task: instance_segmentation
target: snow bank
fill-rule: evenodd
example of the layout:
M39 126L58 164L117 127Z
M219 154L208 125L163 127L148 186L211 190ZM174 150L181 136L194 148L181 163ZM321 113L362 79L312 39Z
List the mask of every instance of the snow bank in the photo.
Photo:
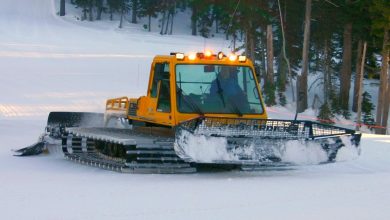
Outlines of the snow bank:
M230 163L239 163L240 158L248 158L246 162L251 163L267 162L267 157L276 157L280 158L282 163L298 165L312 165L324 163L328 161L328 153L323 148L320 141L314 141L292 140L287 141L269 140L259 140L254 142L250 142L246 145L239 148L234 148L228 144L226 137L214 137L202 134L193 133L183 130L176 137L175 150L181 158L189 162L206 163L213 163L217 162ZM357 159L360 153L360 149L352 145L349 137L341 137L344 146L339 149L335 161L349 161ZM333 144L335 140L329 140L329 144Z
M335 160L337 161L335 162L354 160L358 158L361 152L361 147L357 148L352 145L348 137L341 137L341 139L344 145L345 146L340 149L339 149L338 153Z
M175 144L175 150L181 158L194 162L205 163L211 163L214 161L225 161L238 160L235 156L227 151L227 139L222 137L211 137L203 135L195 135L187 131L183 130L179 136L178 134Z
M328 156L319 143L313 143L307 142L306 144L303 142L296 140L291 140L293 141L288 141L285 146L284 151L281 155L282 155L282 161L300 165L318 164L324 162L328 161Z

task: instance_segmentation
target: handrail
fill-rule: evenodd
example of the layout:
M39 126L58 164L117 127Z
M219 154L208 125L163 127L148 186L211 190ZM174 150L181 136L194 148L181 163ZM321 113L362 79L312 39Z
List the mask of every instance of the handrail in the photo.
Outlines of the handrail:
M121 97L117 98L109 99L106 101L106 110L127 110L129 106L129 101L128 97Z

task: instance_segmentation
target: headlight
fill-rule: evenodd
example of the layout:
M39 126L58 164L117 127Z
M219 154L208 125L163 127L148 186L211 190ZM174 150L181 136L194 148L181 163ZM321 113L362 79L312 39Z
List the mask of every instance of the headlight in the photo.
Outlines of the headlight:
M176 59L179 60L184 60L184 56L185 58L184 53L176 53Z
M247 58L245 57L247 56L242 55L238 56L238 61L241 62L246 62Z
M230 54L229 56L229 60L232 61L236 61L237 59L237 55L233 54Z
M191 53L188 55L188 59L191 60L195 60L196 58L196 53Z
M224 56L225 55L221 52L219 52L217 56L219 60L222 60Z

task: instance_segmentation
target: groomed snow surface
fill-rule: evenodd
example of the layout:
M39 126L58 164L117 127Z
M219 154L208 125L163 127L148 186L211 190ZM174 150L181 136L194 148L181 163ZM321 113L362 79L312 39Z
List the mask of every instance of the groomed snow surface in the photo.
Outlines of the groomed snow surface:
M205 219L390 219L390 136L364 135L362 141L362 155L356 159L348 151L342 152L338 163L319 165L303 165L286 169L270 169L252 172L235 171L227 172L204 172L188 175L148 175L122 174L80 165L64 159L60 153L22 158L12 156L11 149L27 146L37 140L45 125L45 118L50 111L92 111L103 112L104 99L123 95L134 96L142 95L146 87L151 59L156 54L166 54L172 51L197 51L205 47L218 49L229 44L220 39L206 40L184 34L188 24L180 24L181 29L172 36L161 36L156 32L148 33L142 30L142 24L134 25L126 23L123 30L117 29L118 21L82 22L75 19L76 9L62 19L55 15L58 10L53 0L2 0L0 6L0 199L0 219Z

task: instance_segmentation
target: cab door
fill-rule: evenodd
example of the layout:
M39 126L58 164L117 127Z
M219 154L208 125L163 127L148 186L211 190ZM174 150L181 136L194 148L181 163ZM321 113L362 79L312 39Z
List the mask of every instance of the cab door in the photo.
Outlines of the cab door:
M153 69L153 77L152 77L148 96L150 97L150 100L148 108L148 117L152 119L157 123L167 125L172 125L171 108L171 100L170 77L170 68L168 62L155 62Z

